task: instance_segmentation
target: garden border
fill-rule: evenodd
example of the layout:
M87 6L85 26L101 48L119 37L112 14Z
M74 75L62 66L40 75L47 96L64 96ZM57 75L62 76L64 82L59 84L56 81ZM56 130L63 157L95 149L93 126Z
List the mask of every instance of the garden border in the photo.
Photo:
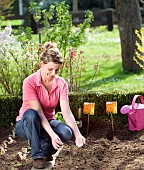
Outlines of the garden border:
M117 101L117 106L118 114L117 114L113 117L119 122L127 122L127 115L124 115L120 114L120 108L124 105L130 105L134 95L138 94L144 96L144 92L131 92L123 93L119 92L115 93L111 93L89 92L72 92L69 94L70 106L72 111L77 121L78 117L78 110L79 108L83 108L83 103L86 102L95 102L95 106L94 115L90 115L90 124L92 124L96 122L98 120L108 120L109 118L108 114L106 112L106 102L109 101ZM22 103L22 98L19 96L0 96L0 126L3 127L1 126L7 127L11 125L11 124L15 124L15 119L18 114L20 108ZM87 122L87 115L83 114L81 120L82 118L83 123ZM56 112L60 110L59 103L56 109Z

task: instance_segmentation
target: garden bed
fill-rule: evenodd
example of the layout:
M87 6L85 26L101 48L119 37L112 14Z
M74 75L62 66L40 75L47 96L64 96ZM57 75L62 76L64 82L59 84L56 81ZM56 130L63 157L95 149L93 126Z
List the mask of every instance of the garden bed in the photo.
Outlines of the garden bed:
M144 131L134 132L129 131L127 125L123 125L119 124L115 125L115 131L116 132L112 133L111 128L111 122L97 122L94 126L90 128L90 132L89 135L86 135L86 127L82 127L81 131L86 138L88 142L83 147L78 149L75 145L74 139L68 144L64 145L63 149L58 156L55 163L55 170L75 170L79 169L99 170L137 170L144 169ZM2 170L13 170L12 167L17 167L17 170L29 170L32 165L32 161L29 154L26 159L23 163L17 161L17 154L21 149L23 147L27 146L27 142L16 138L16 144L9 145L5 154L0 156L0 164ZM11 132L11 128L0 128L0 142L7 138L7 137Z

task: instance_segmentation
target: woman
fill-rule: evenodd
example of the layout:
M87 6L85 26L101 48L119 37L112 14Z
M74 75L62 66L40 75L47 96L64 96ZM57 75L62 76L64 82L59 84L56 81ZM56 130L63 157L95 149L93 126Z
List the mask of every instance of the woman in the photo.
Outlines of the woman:
M81 147L85 142L85 138L81 134L77 126L69 105L68 94L68 86L65 80L61 77L57 75L57 74L62 63L62 56L58 48L56 43L46 42L44 45L44 50L40 56L39 64L41 68L36 72L25 79L23 83L23 102L22 106L16 119L16 133L19 137L27 139L31 147L31 153L33 161L33 167L40 169L45 168L45 160L51 160L53 155L57 150L61 148L63 144L69 142L74 134L75 138L76 146ZM66 124L63 123L55 119L54 114L55 116L55 109L59 100L62 114Z

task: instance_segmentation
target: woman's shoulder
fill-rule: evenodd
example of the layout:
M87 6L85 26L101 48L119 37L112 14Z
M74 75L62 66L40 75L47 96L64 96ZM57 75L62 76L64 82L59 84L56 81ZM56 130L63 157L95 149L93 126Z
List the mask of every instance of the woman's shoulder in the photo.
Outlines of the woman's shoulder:
M32 82L30 83L34 82L33 83L38 81L39 79L39 69L37 72L33 73L24 79L24 82Z

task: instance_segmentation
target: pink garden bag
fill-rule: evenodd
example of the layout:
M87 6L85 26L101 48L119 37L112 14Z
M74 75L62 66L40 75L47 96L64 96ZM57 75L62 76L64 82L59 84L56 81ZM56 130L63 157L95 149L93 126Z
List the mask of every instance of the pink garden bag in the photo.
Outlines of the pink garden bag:
M120 110L121 113L123 114L127 114L128 116L128 118L129 130L133 131L137 130L138 131L144 129L144 99L142 95L135 95L132 101L132 103L129 107L129 105L124 105ZM139 96L141 103L136 103L136 100Z

